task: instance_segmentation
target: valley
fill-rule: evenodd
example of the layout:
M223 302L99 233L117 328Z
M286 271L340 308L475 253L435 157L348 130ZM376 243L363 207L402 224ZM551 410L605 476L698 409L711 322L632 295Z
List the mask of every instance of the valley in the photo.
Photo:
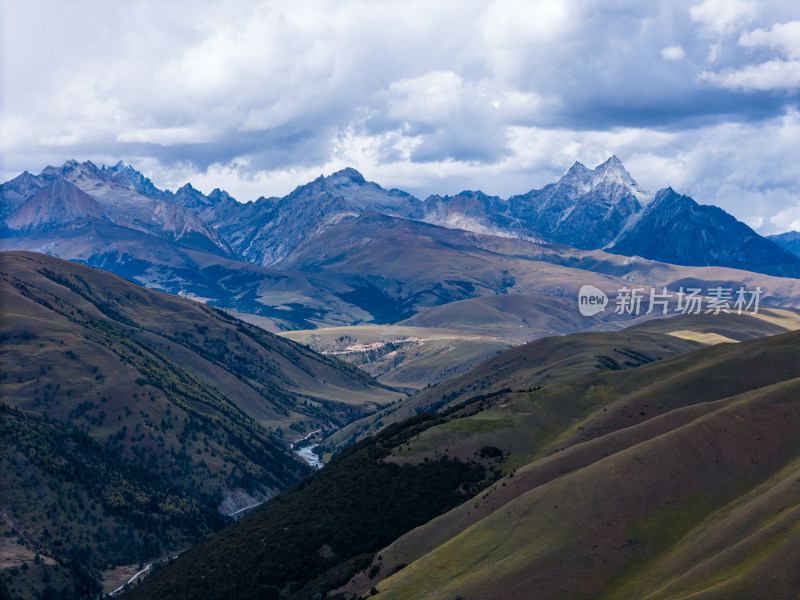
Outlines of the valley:
M337 533L353 526L346 510L327 513L330 520L343 519L332 531L322 528L303 554L309 557L316 547L325 559L324 574L308 583L298 574L293 583L264 571L256 581L244 561L263 563L264 558L247 556L254 546L267 553L274 543L258 537L282 528L273 521L297 513L271 504L236 523L225 537L204 543L130 593L132 597L208 598L233 593L240 597L310 598L315 593L342 598L367 597L426 598L438 595L483 598L528 598L534 589L538 597L635 597L663 587L660 598L678 598L687 593L711 594L722 581L727 594L743 598L749 581L767 581L776 586L797 586L796 570L787 568L796 544L797 436L800 419L797 404L798 331L709 346L693 342L695 349L622 370L593 366L549 382L530 373L521 381L515 369L498 375L497 391L468 396L437 413L425 412L386 427L335 455L317 477L327 475L331 487L358 482L360 499L379 498L383 508L405 496L378 478L352 480L345 465L374 445L376 453L358 469L415 469L454 464L473 465L490 475L482 490L419 527L409 523L392 543L360 546L337 541ZM312 491L323 479L312 479L282 496L283 503L299 507L319 496ZM509 352L536 359L535 342ZM369 558L349 561L346 548L354 552L369 548ZM463 375L464 383L480 381L478 372ZM393 514L418 515L410 506ZM446 389L442 383L430 391L438 397ZM216 573L198 585L198 573ZM758 540L775 535L775 543L766 545ZM463 486L473 479L466 473L459 478ZM684 323L696 331L704 323ZM280 547L298 543L285 538Z
M153 291L101 271L39 254L0 253L0 299L3 307L0 393L3 399L3 480L0 503L26 534L18 543L49 559L41 567L55 586L89 590L101 571L183 549L221 527L244 507L263 502L311 470L288 451L286 439L320 427L335 428L401 397L347 364L326 358L196 302Z
M350 327L324 328L284 332L281 336L307 345L313 350L354 364L387 386L414 392L460 373L515 345L513 341L487 335L471 335L464 330L404 326L400 325L359 325Z

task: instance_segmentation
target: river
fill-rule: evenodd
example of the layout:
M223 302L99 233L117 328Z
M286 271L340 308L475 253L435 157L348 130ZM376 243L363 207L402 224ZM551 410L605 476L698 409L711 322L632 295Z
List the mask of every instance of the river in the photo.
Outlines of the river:
M314 454L314 450L317 446L316 444L301 448L295 451L296 454L302 458L312 467L316 469L320 469L324 464L319 458L315 452Z

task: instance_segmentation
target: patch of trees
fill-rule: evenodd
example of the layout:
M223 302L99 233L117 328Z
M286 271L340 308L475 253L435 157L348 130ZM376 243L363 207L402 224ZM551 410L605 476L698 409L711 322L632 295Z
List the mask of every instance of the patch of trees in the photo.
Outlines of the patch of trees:
M492 481L495 476L478 463L444 458L415 465L400 465L385 461L391 450L427 429L446 420L451 411L443 414L421 414L399 424L391 425L381 432L346 449L327 465L213 538L187 553L131 594L132 599L149 597L206 598L236 597L244 600L267 597L301 599L322 596L343 584L357 572L368 567L377 551L412 529L447 511L476 494Z
M225 525L228 521L215 511L217 499L180 488L144 469L138 468L121 459L119 455L77 428L0 404L0 445L5 449L0 468L4 481L10 481L10 489L18 491L5 506L31 535L25 542L33 550L52 557L68 575L68 594L59 588L57 597L75 598L97 597L99 573L110 564L127 564L157 557L179 545L194 543ZM26 493L26 484L36 481L36 493Z

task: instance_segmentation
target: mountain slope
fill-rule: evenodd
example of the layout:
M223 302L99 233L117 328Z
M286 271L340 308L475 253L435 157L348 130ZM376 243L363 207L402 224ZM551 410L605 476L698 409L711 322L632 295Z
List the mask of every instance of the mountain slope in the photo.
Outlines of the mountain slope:
M231 245L241 257L251 263L268 266L288 257L304 239L314 238L334 224L360 215L367 210L400 216L409 216L419 201L408 194L397 190L385 190L375 183L368 182L354 169L348 168L326 177L322 176L307 184L300 186L284 198L263 198L223 215L210 217L210 222L231 241Z
M398 190L385 190L350 168L303 185L284 198L264 198L243 205L218 189L206 196L188 184L174 193L157 189L147 178L125 164L99 168L88 162L46 168L39 176L26 173L0 186L4 222L0 248L41 251L106 269L155 289L186 295L244 314L249 312L272 331L330 326L397 323L427 310L454 302L504 294L533 297L532 303L571 298L584 283L612 292L629 283L651 286L737 287L746 284L767 290L761 300L778 305L796 305L796 280L754 277L751 273L715 268L708 269L616 257L603 252L541 242L559 240L595 249L611 235L633 255L664 249L640 247L658 238L649 217L653 205L614 156L593 170L576 163L559 182L508 200L468 191L453 197L431 197L424 203ZM737 247L741 225L730 217L709 221L709 238L724 240L724 249L689 262L715 263L722 255L741 258L735 265L787 276L795 273L790 264L759 267L754 263L783 261L786 257L768 256L769 244L749 230L747 246ZM514 339L528 340L540 333L523 304L510 302L484 323L486 327L523 324ZM669 222L676 233L673 245L685 258L697 247L696 227ZM444 310L429 321L451 322L472 310L460 304ZM40 193L56 184L73 193ZM555 322L546 330L559 332ZM450 227L434 227L425 220Z
M371 310L380 311L381 305L376 306L357 292L367 284L358 276L278 270L230 259L200 249L194 249L132 229L105 222L92 221L81 227L59 230L56 235L51 231L26 232L23 237L15 236L0 240L0 250L23 250L42 252L72 260L114 273L152 289L197 299L222 308L229 309L273 332L289 329L305 329L324 325L341 325L374 320Z
M101 171L110 177L111 180L125 187L131 188L139 194L150 198L163 199L171 197L171 192L158 189L151 180L136 170L131 165L125 165L123 161L119 161L116 165L109 167L102 167Z
M645 258L681 265L718 265L736 268L746 268L762 272L775 272L782 265L786 265L795 276L797 272L791 268L800 264L800 259L771 241L760 236L747 226L717 207L699 205L690 198L679 194L669 188L658 192L636 223L611 246L611 252L627 255L636 254Z
M115 356L91 344L82 331L88 329L146 350L155 361L171 362L203 385L216 388L235 401L238 408L264 425L279 430L303 421L320 419L313 424L347 421L347 413L395 399L394 394L382 388L359 370L338 361L320 356L301 346L274 336L219 311L185 299L148 290L98 270L45 256L28 253L2 253L4 310L17 317L4 323L9 335L22 336L18 344L5 343L3 349L11 357L26 356L56 357L60 354L57 331L74 338L70 351L76 354L85 347L87 355L104 354ZM7 375L6 385L14 385L12 396L21 407L36 397L34 372L36 364L20 364ZM41 323L29 314L50 315L52 333L40 331ZM25 332L32 334L38 343L22 343L28 336ZM80 371L83 360L77 360L76 375ZM78 401L75 395L85 393L75 388L72 399ZM96 391L89 385L86 391L92 394ZM16 365L16 359L11 358L7 364ZM144 368L144 364L134 361L133 365Z
M492 356L514 346L514 342L492 335L478 335L461 330L385 325L359 325L348 327L324 328L285 332L281 336L307 345L314 350L354 364L386 385L411 391L416 391L461 373L483 362Z
M781 561L781 548L783 525L771 530L771 515L783 513L796 528L800 515L791 510L798 491L797 470L800 466L796 437L800 421L800 407L797 403L800 336L796 332L737 344L719 345L628 371L597 373L533 393L501 396L481 413L428 430L396 455L398 464L417 461L447 447L451 457L467 456L482 445L494 444L507 455L506 477L476 499L408 534L383 551L380 572L387 574L401 564L411 565L377 587L387 597L417 598L433 593L479 598L527 598L534 589L538 597L645 597L707 559L685 594L729 579L721 598L763 597L790 598L800 589L797 578L783 577L789 593L747 587L771 576L770 565ZM651 597L684 597L662 592ZM362 577L355 587L368 585Z
M795 231L791 231L782 234L769 236L767 237L783 248L791 252L800 258L800 232Z
M628 218L640 211L651 196L641 190L615 155L592 170L577 161L558 182L546 186L540 190L532 190L526 194L511 197L508 201L513 215L526 221L530 227L541 234L547 241L565 244L584 249L596 249L604 247L618 235Z
M262 577L263 554L281 530L284 561L308 534L273 518L282 511L280 502L267 505L234 528L175 561L137 589L131 597L191 598L219 597L224 589L241 597L307 598L315 593L342 598L375 595L397 598L460 597L467 598L655 597L678 598L690 593L727 598L794 598L800 586L797 570L789 568L797 547L800 452L796 442L800 427L800 333L793 332L734 344L719 344L627 370L601 370L571 378L567 375L537 390L512 392L513 374L503 381L506 390L478 396L435 416L422 414L363 441L331 462L327 480L332 490L354 481L341 464L366 448L379 448L382 462L400 469L474 461L502 478L453 509L414 528L374 555L371 565L341 562L306 587L280 587ZM364 497L396 493L357 479ZM347 521L348 507L338 512L336 501L326 509L326 519ZM324 531L311 545L322 548L335 534ZM346 585L332 589L348 573L360 570ZM328 466L307 484L315 491ZM290 505L300 499L296 491L281 500ZM225 566L220 557L241 557Z
M495 475L482 460L461 461L444 459L429 463L399 467L386 461L391 449L441 421L441 417L422 415L404 424L389 428L380 434L348 449L321 470L216 536L186 553L129 593L129 598L216 598L263 599L292 598L297 600L323 596L369 564L377 549L390 540L458 504L486 486Z
M767 291L763 297L768 304L780 298L779 302L794 305L800 280L773 277L718 267L685 267L636 259L628 259L601 251L584 251L564 246L531 243L525 240L485 235L450 229L406 219L401 219L369 212L355 219L333 225L322 234L305 240L290 257L274 266L284 269L343 274L362 277L371 283L373 289L364 291L380 296L389 308L386 323L408 318L422 310L459 300L501 294L521 294L561 298L576 298L581 285L591 284L610 293L632 284L643 287L669 287L673 290L695 284L700 288L757 286ZM620 316L606 315L613 320Z
M22 570L9 570L7 561L0 573L0 590L6 589L6 598L45 598L60 593L63 598L97 597L103 572L119 565L132 565L188 546L224 525L224 520L206 499L165 478L155 476L145 468L137 468L83 431L70 425L50 420L32 412L12 409L4 404L0 406L0 439L3 449L0 466L3 485L0 489L0 529L6 542L3 548L4 561L14 556Z
M507 202L496 196L489 196L479 191L463 191L453 197L436 195L428 197L424 203L424 207L413 216L424 222L450 228L490 235L497 235L505 237L515 237L537 241L545 240L524 221L510 215Z
M350 365L322 356L202 304L143 288L102 271L36 253L0 253L0 302L4 310L0 330L0 395L13 412L3 415L3 449L11 452L1 474L4 483L0 507L23 532L27 547L57 560L63 569L80 579L87 568L87 586L106 564L150 560L195 542L222 524L223 517L260 502L301 478L310 469L289 451L289 443L316 429L338 427L399 397ZM57 446L76 460L68 467L58 455ZM117 539L130 539L128 550L120 550ZM114 532L110 547L101 540Z
M19 211L24 210L30 221L33 205L37 212L36 223L50 225L49 230L57 229L52 225L70 226L70 222L62 222L64 213L83 217L90 208L96 210L97 214L123 227L129 228L191 247L202 247L207 251L228 256L232 253L230 247L209 224L192 211L174 202L173 194L156 189L149 180L133 169L119 164L109 169L99 168L89 161L82 163L72 160L58 168L49 166L36 176L26 173L0 187L0 201L3 205L3 212L15 213L5 225L12 229L30 228L30 223L26 226ZM36 195L42 187L50 190L47 196ZM32 200L33 204L25 210L22 205ZM93 200L89 209L87 196ZM75 188L84 194L76 194Z
M728 402L678 428L574 472L531 489L508 503L492 497L491 514L377 587L385 598L422 598L435 591L477 598L496 598L499 589L505 598L527 598L533 590L540 599L573 596L616 598L646 597L753 598L794 598L800 583L785 554L796 552L800 540L795 532L800 521L792 498L797 492L796 474L799 463L795 442L800 415L795 401L800 387L797 380L731 398ZM743 497L762 495L781 485L795 488L772 499L759 498L749 507ZM783 518L772 526L768 521L777 512ZM728 529L716 524L720 519L728 520Z
M683 353L709 343L741 341L800 329L800 315L793 311L768 309L755 316L746 314L694 315L690 314L650 320L618 331L577 333L570 335L545 337L519 346L492 358L480 365L430 388L421 391L402 403L384 408L379 412L356 421L329 436L321 446L326 452L333 452L367 435L374 433L387 424L398 422L424 411L438 410L482 397L502 396L510 391L523 391L545 386L560 385L573 378L600 370L624 370Z
M61 179L57 179L40 188L10 213L5 225L12 230L34 230L45 231L63 227L67 228L79 226L91 219L105 220L105 216L97 201L72 184Z

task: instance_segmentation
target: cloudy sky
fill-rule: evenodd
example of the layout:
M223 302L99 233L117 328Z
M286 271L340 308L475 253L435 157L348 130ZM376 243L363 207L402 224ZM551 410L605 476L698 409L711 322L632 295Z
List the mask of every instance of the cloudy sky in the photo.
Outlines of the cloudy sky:
M3 180L70 159L131 163L161 187L175 188L188 181L206 193L219 186L244 201L263 195L283 195L313 178L351 165L385 187L400 187L420 197L476 189L505 197L553 182L576 160L592 167L616 153L643 188L653 191L669 185L703 203L719 205L765 234L800 228L800 2L793 0L689 0L685 1L591 0L340 2L85 0L0 0L0 175Z

